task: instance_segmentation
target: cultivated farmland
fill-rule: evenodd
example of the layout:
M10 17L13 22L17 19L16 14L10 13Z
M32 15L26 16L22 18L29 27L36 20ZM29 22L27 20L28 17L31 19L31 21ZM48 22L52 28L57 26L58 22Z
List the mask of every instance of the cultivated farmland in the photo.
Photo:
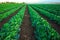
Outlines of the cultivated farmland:
M60 4L32 4L18 3L1 3L0 6L0 40L60 40Z

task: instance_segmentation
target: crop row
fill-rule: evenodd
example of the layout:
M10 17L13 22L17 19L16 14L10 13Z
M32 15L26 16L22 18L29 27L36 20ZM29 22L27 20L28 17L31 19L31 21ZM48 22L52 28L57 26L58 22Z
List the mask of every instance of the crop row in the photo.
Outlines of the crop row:
M34 6L32 6L35 10L39 12L39 14L41 14L45 16L49 19L56 22L58 24L60 24L60 16L55 15L50 13L49 12L42 9L40 9Z
M1 14L0 15L0 21L1 21L5 18L6 18L11 14L15 12L17 10L23 6L24 5L21 5L5 13ZM2 15L3 15L3 16L2 17Z
M24 15L25 10L26 6L24 6L16 15L11 18L8 22L3 25L0 31L0 40L18 40L20 36L20 32L19 34L20 30L20 26L21 26Z
M38 7L40 9L46 10L47 11L53 14L60 16L60 10L56 11L57 10L48 9L44 7L39 6L35 6Z
M35 31L34 32L36 40L60 40L60 35L56 32L57 31L53 29L50 24L37 13L32 7L28 6L29 8L29 10L30 18L32 22L32 26L34 27Z
M20 5L22 4L13 4L9 3L11 4L7 3L9 4L5 3L7 4L0 4L0 13L6 11L4 10L8 10Z

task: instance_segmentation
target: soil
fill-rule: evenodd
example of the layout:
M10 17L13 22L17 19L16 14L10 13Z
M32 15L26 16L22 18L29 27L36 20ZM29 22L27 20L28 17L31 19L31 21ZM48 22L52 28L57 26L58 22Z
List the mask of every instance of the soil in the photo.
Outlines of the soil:
M22 7L20 7L20 8L15 11L15 12L11 14L6 18L3 19L0 23L0 29L3 25L4 24L9 21L12 17L18 13L18 10L19 12Z
M27 5L24 18L23 22L21 26L20 39L18 40L35 40L34 37L34 32L33 34L34 31L31 25L30 16L28 13L28 7Z

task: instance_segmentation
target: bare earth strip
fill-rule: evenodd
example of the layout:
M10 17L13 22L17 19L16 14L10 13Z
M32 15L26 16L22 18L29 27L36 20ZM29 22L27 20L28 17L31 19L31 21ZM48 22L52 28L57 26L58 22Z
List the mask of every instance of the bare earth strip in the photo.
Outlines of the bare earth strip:
M30 15L28 13L28 7L26 7L26 9L24 19L21 27L20 38L19 40L35 40L34 38L34 34L33 31L34 33L32 26L31 27Z

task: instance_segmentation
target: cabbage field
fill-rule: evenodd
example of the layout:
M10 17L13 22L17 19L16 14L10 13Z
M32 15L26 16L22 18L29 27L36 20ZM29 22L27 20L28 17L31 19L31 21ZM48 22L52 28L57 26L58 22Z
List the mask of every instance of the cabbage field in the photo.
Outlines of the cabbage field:
M60 4L32 4L18 3L0 3L0 40L60 40Z

